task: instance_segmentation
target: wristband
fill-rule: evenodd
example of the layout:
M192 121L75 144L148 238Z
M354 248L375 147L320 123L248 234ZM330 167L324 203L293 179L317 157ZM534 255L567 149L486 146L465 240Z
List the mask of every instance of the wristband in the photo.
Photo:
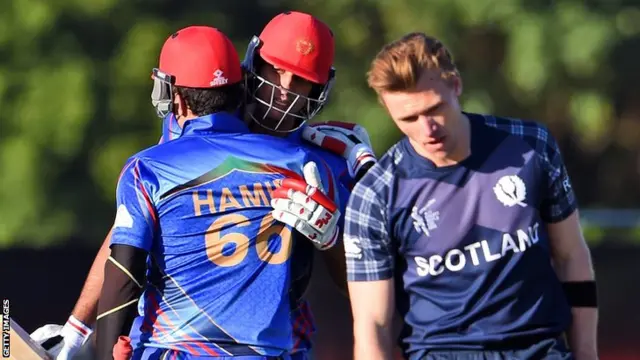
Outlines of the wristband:
M76 318L72 315L71 315L62 329L62 333L63 337L72 332L77 334L81 336L84 343L88 337L92 334L93 330L82 322Z
M588 307L597 308L597 289L595 280L590 280L588 281L571 281L562 283L564 292L568 302L571 307Z

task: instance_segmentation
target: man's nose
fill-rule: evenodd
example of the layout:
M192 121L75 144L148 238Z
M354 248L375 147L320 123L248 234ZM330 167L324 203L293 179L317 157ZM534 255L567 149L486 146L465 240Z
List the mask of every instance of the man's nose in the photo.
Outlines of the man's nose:
M288 97L289 90L291 89L291 85L293 80L293 74L289 72L286 72L280 75L280 100L282 101L286 101Z
M420 125L422 131L424 135L428 136L426 137L431 137L437 132L438 128L438 124L434 121L432 117L428 116L421 115L418 117L418 121Z

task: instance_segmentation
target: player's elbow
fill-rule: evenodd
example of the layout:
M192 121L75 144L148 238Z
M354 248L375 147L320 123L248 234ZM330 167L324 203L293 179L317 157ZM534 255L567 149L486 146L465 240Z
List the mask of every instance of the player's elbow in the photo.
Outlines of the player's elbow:
M588 246L584 241L580 241L577 245L573 247L570 251L554 253L552 257L554 266L560 279L564 281L573 281L590 280L594 278L594 271L590 251Z
M593 278L593 270L590 251L582 233L577 209L571 216L557 223L552 223L547 226L551 248L551 255L554 266L561 280L585 280Z
M354 326L366 332L373 331L377 333L391 332L393 325L394 303L393 288L393 284L391 280L379 280L377 281L354 281L348 283Z
M136 309L136 304L142 292L145 283L146 263L147 254L146 251L131 246L117 244L112 246L111 254L107 259L104 269L104 281L100 298L98 305L98 320L114 315L117 317L121 317L123 313L130 313L130 308Z
M106 261L104 273L105 277L101 295L98 305L98 313L96 331L97 360L112 359L112 348L116 343L119 336L128 335L137 312L136 305L144 287L147 252L141 249L126 245L112 245L111 254Z
M355 352L361 354L368 354L367 356L362 355L355 358L388 358L393 348L393 326L392 321L387 321L386 317L368 316L364 313L359 316L354 315L354 321L353 325Z

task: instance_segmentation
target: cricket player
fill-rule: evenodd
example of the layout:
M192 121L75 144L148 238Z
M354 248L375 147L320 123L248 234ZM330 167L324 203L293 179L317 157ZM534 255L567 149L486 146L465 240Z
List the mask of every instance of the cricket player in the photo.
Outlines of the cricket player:
M352 124L334 122L301 127L322 109L326 102L334 80L335 72L333 68L334 39L328 26L309 14L289 12L273 17L259 37L254 37L249 45L244 63L247 79L249 110L245 114L252 131L293 138L300 137L326 150L316 149L339 177L339 191L341 203L347 199L355 177L364 173L375 160L368 136L362 127ZM71 358L89 338L96 315L96 306L103 280L103 267L109 253L108 236L97 255L86 281L79 299L61 333L64 343L57 359L64 360ZM314 246L307 242L296 242L292 251L292 285L291 294L293 306L292 320L295 337L293 355L303 360L311 347L311 337L315 331L313 319L308 304L302 297L308 286L312 271ZM344 253L339 246L322 252L328 268L336 283L345 281ZM172 114L164 115L162 142L173 140L181 136L182 130ZM314 48L300 52L298 44L301 39ZM133 328L131 336L136 339L140 328ZM278 34L296 34L301 36L283 38ZM274 132L269 130L286 118ZM314 110L309 112L308 103ZM271 61L264 60L263 56Z
M239 357L249 360L285 358L293 346L289 293L291 248L297 241L310 241L320 250L330 249L338 239L336 185L330 170L323 160L296 141L252 133L243 121L235 116L242 99L242 73L239 60L230 40L218 30L210 27L193 26L180 30L169 37L162 48L158 68L153 70L154 84L152 101L158 113L164 115L173 112L182 130L181 137L144 150L128 159L120 176L116 192L117 212L111 235L110 254L105 266L103 287L99 302L96 332L98 359L111 359L118 337L128 335L138 313L143 314L141 346L134 350L132 358ZM295 224L295 229L275 220L272 202L288 204L279 216Z
M390 359L395 340L391 332L392 317L397 307L404 320L401 343L406 359L597 359L596 344L597 308L596 286L589 250L582 235L575 196L557 144L547 129L540 123L462 112L459 102L463 83L449 52L440 41L423 33L411 33L385 46L374 59L368 74L368 82L396 125L406 136L391 148L354 188L346 213L345 240L350 298L353 315L356 359Z
M253 131L292 138L302 135L304 139L330 152L319 152L339 178L340 188L340 200L347 199L356 179L362 176L376 160L366 131L358 125L339 122L320 123L309 126L304 125L320 112L327 102L335 80L335 70L332 65L335 51L333 34L327 25L312 15L300 12L288 11L275 16L264 28L260 35L253 37L247 49L243 64L246 74L247 118ZM314 320L307 301L303 295L308 286L313 266L313 248L301 241L294 251L292 263L292 275L295 279L292 294L297 301L293 314L294 322L295 348L292 354L304 357L312 347L311 338L315 331ZM346 283L346 273L344 252L341 246L322 252L322 257L335 283L340 284ZM329 153L342 155L337 157Z

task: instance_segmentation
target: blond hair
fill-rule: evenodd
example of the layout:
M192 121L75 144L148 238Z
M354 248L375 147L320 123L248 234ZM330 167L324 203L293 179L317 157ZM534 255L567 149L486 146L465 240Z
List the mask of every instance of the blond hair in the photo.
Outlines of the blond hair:
M454 77L458 77L459 73L450 53L440 41L423 33L414 32L406 35L399 39L384 46L374 59L367 74L368 85L379 94L383 92L409 91L415 88L419 78L426 69L435 69L439 70L440 77L448 81Z

